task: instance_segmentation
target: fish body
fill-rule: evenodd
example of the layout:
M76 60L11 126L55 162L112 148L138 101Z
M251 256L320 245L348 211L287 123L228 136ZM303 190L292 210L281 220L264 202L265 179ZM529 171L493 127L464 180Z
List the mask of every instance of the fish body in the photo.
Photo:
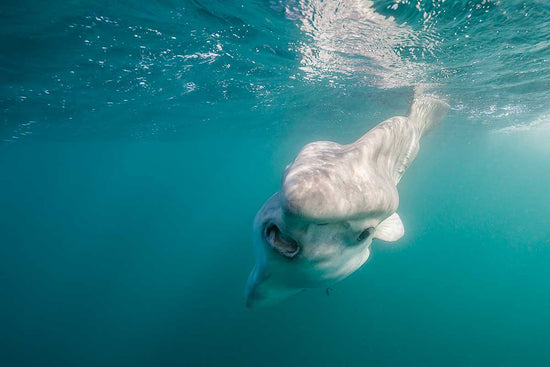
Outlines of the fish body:
M346 277L363 265L370 255L370 246L373 240L396 241L404 235L404 227L398 214L399 196L396 186L404 173L418 153L420 138L439 124L447 113L448 104L434 97L420 96L414 100L407 116L396 116L382 122L353 143L345 145L327 141L314 142L305 146L290 165L284 171L280 190L268 199L255 217L253 229L253 243L256 261L247 283L245 292L247 307L272 303L309 288L327 287Z

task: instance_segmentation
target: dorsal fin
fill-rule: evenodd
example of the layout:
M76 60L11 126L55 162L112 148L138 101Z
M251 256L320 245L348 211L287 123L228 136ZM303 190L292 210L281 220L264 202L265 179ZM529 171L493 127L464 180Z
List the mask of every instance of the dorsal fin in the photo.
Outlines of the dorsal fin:
M354 143L346 145L342 145L332 142L317 142L306 145L284 172L281 190L283 205L288 212L315 220L348 219L357 218L367 214L385 218L397 210L399 200L396 186L403 174L418 152L420 137L440 121L449 107L446 103L431 97L422 97L414 101L410 109L409 117L393 117L379 124Z
M371 160L379 163L379 169L386 169L396 184L400 181L402 176L417 155L419 148L419 142L421 137L430 131L441 122L448 110L449 105L445 102L429 96L419 96L414 100L409 109L408 117L393 117L379 124L356 142L370 152Z

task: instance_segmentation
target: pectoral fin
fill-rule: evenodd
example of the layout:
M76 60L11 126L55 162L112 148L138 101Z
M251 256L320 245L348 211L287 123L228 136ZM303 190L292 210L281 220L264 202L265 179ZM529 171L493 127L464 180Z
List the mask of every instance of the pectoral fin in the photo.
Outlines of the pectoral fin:
M389 242L396 241L401 238L404 234L404 227L402 222L398 214L395 213L380 223L376 228L374 234L374 238Z

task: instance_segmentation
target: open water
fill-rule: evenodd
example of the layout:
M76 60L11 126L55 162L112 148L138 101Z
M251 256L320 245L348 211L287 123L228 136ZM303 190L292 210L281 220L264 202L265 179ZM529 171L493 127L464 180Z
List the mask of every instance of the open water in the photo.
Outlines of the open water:
M273 0L25 1L1 3L0 7L0 366L549 366L550 360L550 3L544 0L417 0ZM385 118L405 114L417 86L448 100L452 109L443 124L422 141L420 153L400 183L400 214L405 226L405 237L394 243L373 242L370 260L358 271L336 285L328 297L323 289L307 291L275 306L251 310L244 308L244 285L253 264L251 229L254 213L279 186L281 172L306 143L321 139L349 144Z

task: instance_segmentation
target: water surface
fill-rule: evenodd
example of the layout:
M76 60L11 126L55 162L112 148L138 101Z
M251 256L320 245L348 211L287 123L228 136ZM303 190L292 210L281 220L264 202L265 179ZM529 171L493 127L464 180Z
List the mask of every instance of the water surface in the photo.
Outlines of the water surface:
M550 186L550 6L544 1L175 1L25 1L1 5L0 174L0 361L7 366L291 365L421 365L425 366L548 365L547 336L550 329L550 236L549 228ZM266 198L278 189L282 170L306 143L320 139L349 143L386 118L405 114L417 86L449 100L452 110L443 125L423 140L419 156L400 183L400 213L407 234L397 243L374 242L371 257L362 269L335 286L329 297L323 290L310 290L274 307L251 311L244 309L243 288L253 263L251 240L252 218Z

